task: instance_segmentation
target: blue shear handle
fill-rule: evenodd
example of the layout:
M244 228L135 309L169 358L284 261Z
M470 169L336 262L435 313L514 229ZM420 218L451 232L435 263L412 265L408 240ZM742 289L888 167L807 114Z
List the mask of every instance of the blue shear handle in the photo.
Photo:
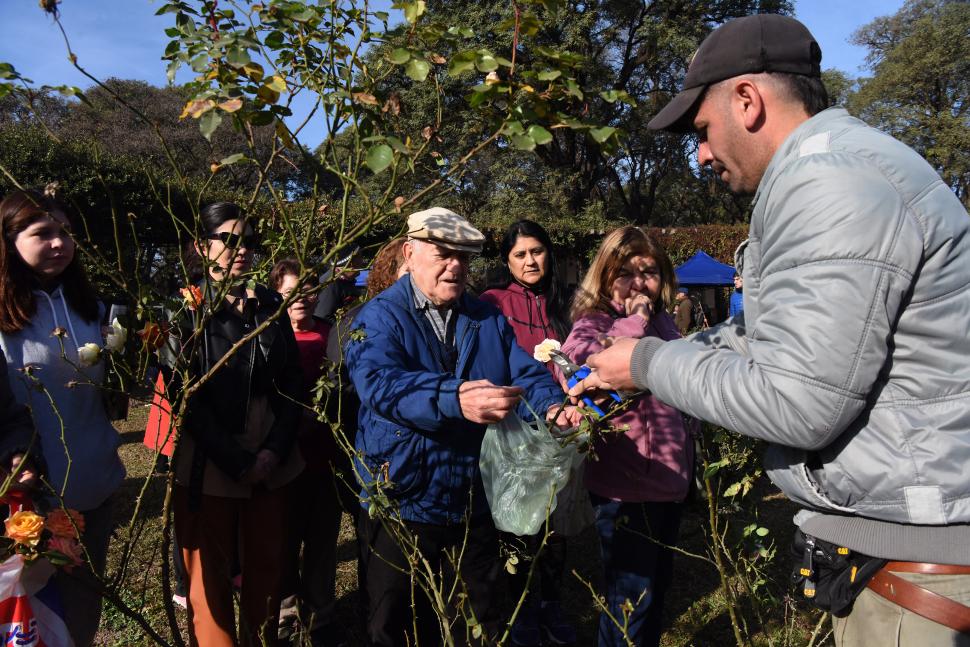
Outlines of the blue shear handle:
M591 370L588 366L583 366L569 378L567 384L571 388L590 374ZM600 407L595 404L591 398L583 395L582 400L588 409L592 410L601 417L605 417L605 413ZM617 402L622 402L622 399L616 391L608 391L611 398ZM611 406L607 408L612 408L612 404Z

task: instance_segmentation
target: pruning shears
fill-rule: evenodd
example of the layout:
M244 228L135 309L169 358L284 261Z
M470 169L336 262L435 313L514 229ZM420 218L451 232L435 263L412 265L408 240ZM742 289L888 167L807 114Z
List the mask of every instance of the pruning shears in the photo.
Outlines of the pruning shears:
M591 373L591 369L587 365L580 366L571 361L567 356L560 351L556 350L551 350L550 355L553 362L559 367L567 381L568 386L572 388ZM599 417L605 417L606 413L588 396L581 396L582 400L587 407L596 413ZM609 403L607 410L611 409L617 403L622 402L622 398L618 392L609 390L608 394L616 403Z

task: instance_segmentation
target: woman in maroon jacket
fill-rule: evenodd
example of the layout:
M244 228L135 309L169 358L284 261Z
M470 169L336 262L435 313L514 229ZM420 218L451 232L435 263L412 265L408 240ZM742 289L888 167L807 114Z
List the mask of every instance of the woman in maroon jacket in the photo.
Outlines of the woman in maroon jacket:
M555 257L548 233L538 224L529 220L520 220L508 228L500 247L501 257L505 262L508 274L498 287L487 290L479 298L496 306L505 316L514 330L518 344L531 355L538 344L548 338L564 342L570 331L567 302L557 271ZM561 614L560 595L566 552L565 538L554 532L536 565L533 578L539 580L540 601L538 605L528 596L511 630L512 644L521 647L540 645L544 634L547 644L573 644L577 635ZM510 542L527 556L534 555L539 546L538 536L524 537L509 536ZM512 593L517 600L525 588L528 572L527 565L511 578Z

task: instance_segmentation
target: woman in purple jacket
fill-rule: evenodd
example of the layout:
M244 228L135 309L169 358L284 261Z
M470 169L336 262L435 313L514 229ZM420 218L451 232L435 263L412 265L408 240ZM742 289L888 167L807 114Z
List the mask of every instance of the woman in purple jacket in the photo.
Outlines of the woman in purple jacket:
M506 318L515 332L517 343L531 356L536 346L547 338L562 341L568 335L570 327L564 291L557 270L551 240L545 229L535 222L523 219L509 226L500 246L500 256L506 263L507 275L498 288L492 288L482 294L480 299L496 306ZM560 604L566 549L565 537L553 531L534 569L533 580L538 580L540 599L537 605L531 596L527 598L511 630L511 642L516 647L529 647L541 645L543 636L549 644L573 644L576 640L576 631L563 617ZM515 537L510 535L505 539L530 558L539 549L539 536ZM512 576L510 584L513 597L518 601L528 581L527 565Z
M673 552L669 547L676 544L683 503L687 495L693 460L690 438L681 413L647 394L638 396L629 408L609 421L619 432L605 434L594 446L598 460L586 462L586 482L596 514L596 524L600 536L607 605L611 615L622 624L626 599L635 604L626 629L629 637L637 647L660 644L663 599L671 581ZM667 309L676 291L676 277L666 252L637 227L625 226L606 236L574 299L571 313L576 323L561 350L579 365L590 355L601 350L613 338L655 336L668 341L681 337ZM604 612L599 622L599 647L628 645L614 621Z

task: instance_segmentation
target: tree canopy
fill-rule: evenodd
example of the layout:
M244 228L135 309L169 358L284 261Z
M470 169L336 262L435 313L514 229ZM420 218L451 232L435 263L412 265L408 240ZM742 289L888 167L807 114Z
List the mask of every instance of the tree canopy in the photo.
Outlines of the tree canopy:
M958 0L909 0L896 14L879 18L859 29L853 36L853 43L869 48L867 63L874 76L861 80L859 90L850 100L850 109L869 123L908 144L928 160L965 205L970 205L970 41L970 3Z

